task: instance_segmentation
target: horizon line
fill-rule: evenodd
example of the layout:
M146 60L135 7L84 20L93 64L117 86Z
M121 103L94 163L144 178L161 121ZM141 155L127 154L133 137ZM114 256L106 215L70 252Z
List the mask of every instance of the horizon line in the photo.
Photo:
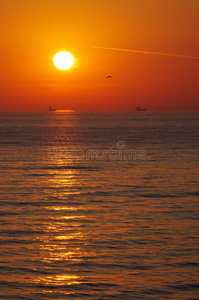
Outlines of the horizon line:
M26 110L20 109L9 109L1 110L0 108L0 113L48 113L48 114L60 112L73 113L120 113L143 113L141 112L137 112L134 108L130 108L130 109L83 109L59 109L53 112L49 112L48 110L40 109L24 109ZM199 108L161 108L153 108L151 109L146 110L148 111L143 112L144 114L156 112L199 112Z
M186 55L180 54L175 54L160 52L147 51L139 50L128 49L120 48L107 47L97 46L93 46L93 48L98 49L110 50L117 51L129 52L138 53L146 54L159 55L164 56L179 57L183 58L194 59L199 60L199 57L195 56Z

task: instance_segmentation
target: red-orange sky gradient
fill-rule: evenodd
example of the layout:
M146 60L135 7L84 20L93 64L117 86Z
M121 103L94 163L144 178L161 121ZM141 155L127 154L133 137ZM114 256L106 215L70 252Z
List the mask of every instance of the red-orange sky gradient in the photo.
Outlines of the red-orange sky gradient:
M166 56L154 54L148 54L107 49L94 48L94 46L109 48L127 49L199 57L199 0L193 0L99 0L76 1L58 0L10 0L1 2L0 7L1 21L0 50L1 54L0 59L1 72L0 77L0 111L19 110L47 110L50 105L59 109L90 110L135 110L135 106L146 107L151 110L162 109L171 109L190 110L199 109L199 59L174 56ZM56 53L63 50L68 51L74 56L75 64L71 69L62 72L53 66L53 58ZM107 75L112 75L114 79L106 79Z

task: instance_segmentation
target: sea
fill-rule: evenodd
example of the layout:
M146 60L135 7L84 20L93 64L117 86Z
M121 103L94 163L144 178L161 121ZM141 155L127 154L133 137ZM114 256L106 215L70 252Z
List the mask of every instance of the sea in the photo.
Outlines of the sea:
M38 300L44 299L199 299L199 156L199 112L152 111L142 112L91 112L58 111L54 112L0 112L0 299Z

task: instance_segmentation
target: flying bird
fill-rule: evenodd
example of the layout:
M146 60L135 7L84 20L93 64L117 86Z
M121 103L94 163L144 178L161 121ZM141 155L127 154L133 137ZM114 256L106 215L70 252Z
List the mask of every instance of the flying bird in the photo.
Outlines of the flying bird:
M110 76L105 77L108 79L109 78L113 79L113 77L109 75Z

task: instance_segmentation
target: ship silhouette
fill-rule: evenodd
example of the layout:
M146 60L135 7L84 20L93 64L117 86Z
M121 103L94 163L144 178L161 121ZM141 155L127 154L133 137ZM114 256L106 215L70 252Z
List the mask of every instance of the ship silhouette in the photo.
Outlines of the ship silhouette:
M56 111L56 109L51 107L50 108L49 106L48 111Z
M140 106L137 106L136 109L136 111L147 111L147 108L140 108Z

